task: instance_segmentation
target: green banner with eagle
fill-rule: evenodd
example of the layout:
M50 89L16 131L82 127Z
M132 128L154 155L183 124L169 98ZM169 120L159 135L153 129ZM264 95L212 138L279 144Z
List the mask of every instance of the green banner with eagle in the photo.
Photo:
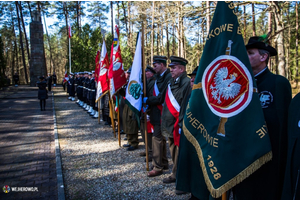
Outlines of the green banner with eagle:
M183 132L180 147L177 176L176 189L190 192L197 197L201 199L206 199L210 195L215 198L219 197L228 190L245 179L272 158L271 146L264 118L257 91L255 82L237 18L236 13L236 9L232 2L225 2L219 1L216 8L213 19L207 38L203 54L199 66L190 99L188 103L184 120ZM210 192L198 192L202 190L202 189Z

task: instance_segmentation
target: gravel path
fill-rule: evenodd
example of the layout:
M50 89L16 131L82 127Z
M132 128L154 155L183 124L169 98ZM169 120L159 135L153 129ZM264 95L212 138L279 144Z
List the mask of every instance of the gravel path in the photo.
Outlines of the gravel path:
M179 196L175 194L175 184L166 184L162 183L163 178L168 177L171 172L172 164L170 156L168 154L170 166L169 170L165 170L163 175L157 177L149 178L147 176L145 157L140 157L139 153L145 150L144 143L141 142L141 136L139 136L140 142L138 150L129 152L124 148L119 146L117 138L114 138L111 127L107 126L102 122L98 125L98 120L90 117L86 111L85 111L74 102L67 99L66 94L61 87L56 87L54 91L55 106L59 138L62 160L66 199L156 199L189 199L189 194ZM127 142L123 140L124 135L122 135L121 146Z

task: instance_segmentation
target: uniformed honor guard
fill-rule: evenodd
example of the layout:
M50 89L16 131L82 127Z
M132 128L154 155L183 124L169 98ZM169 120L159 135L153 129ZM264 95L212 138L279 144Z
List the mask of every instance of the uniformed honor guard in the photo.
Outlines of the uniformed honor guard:
M74 74L72 73L70 73L69 78L67 85L69 94L69 98L68 99L72 101L76 100L75 99L75 81L73 77Z
M237 200L241 199L245 200L249 199L264 200L268 199L276 200L281 198L282 190L283 186L287 151L287 130L288 108L291 101L291 86L289 82L284 76L276 75L269 71L267 64L270 56L277 56L277 51L266 42L268 42L267 38L254 36L250 38L246 47L253 73L257 84L260 100L268 130L271 144L273 157L272 160L264 165L233 189L235 199Z
M128 142L128 144L124 144L123 147L127 147L128 152L129 151L132 151L138 148L139 141L138 138L138 124L137 120L136 115L130 108L127 104L125 102L122 115L123 123L123 129L127 136ZM128 83L129 78L131 73L131 67L126 73L125 75ZM122 91L120 91L121 95L124 96L125 96L125 92L127 87L126 85L126 88L122 88Z
M86 71L84 72L83 87L83 101L84 103L82 107L83 109L87 108L88 104L87 106L87 93L88 89L86 87L88 83L89 79L88 81L88 72Z
M170 71L167 67L167 56L153 56L153 67L156 73L155 77L156 79L152 92L150 92L149 96L144 98L143 102L150 106L150 121L154 128L152 140L152 149L153 153L152 158L153 170L148 173L148 177L152 177L157 176L162 174L164 169L168 169L168 160L166 154L166 140L163 136L161 132L161 115L166 92L168 85L168 81L172 78Z
M145 127L145 121L144 116L145 116L142 112L141 117L141 123L140 127L142 138L145 144L145 128L147 131L148 151L148 158L151 163L152 159L152 139L153 133L154 131L153 126L150 122L150 109L147 109L146 114L147 112L147 127ZM154 84L156 79L155 79L154 75L156 74L155 70L150 66L148 65L145 70L146 82L146 94L148 94L153 91ZM146 156L146 152L145 151L138 154L141 156Z
M292 100L290 104L288 116L288 146L287 163L286 168L284 185L281 200L291 199L295 200L299 200L300 198L300 142L300 106L299 108L300 102L300 93L298 93Z
M91 106L88 112L89 112L91 116L94 116L96 111L97 111L96 104L95 106L96 92L96 88L95 75L95 71L92 71L92 76L90 80L90 92L89 96L90 102L90 106Z
M83 106L83 82L84 77L83 76L83 72L79 72L79 76L77 88L77 95L79 102L78 100L78 105L81 106Z
M169 65L172 78L168 83L168 86L164 103L162 114L161 122L162 135L168 138L170 152L172 157L173 165L172 173L168 178L163 179L163 183L171 183L176 182L177 162L178 161L179 145L180 136L184 114L185 114L186 105L186 101L187 101L191 92L190 82L190 78L187 77L186 68L188 61L182 57L170 56L171 63Z

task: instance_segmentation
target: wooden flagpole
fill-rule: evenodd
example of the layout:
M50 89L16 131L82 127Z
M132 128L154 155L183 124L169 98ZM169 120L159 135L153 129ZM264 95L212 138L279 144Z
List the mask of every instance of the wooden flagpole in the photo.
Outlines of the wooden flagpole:
M144 47L144 21L145 17L143 13L142 22L142 40L141 44L142 50L142 65L143 83L143 92L145 98L146 96L146 83L145 68L145 64ZM149 170L149 163L148 148L147 125L147 115L145 111L144 114L144 133L141 133L145 135L145 141L146 159L146 168L148 172ZM145 106L146 106L146 104L142 105Z
M113 114L113 109L112 111L113 107L112 109L113 105L112 107L112 101L111 103L112 100L110 96L110 91L108 95L109 95L109 106L110 110L111 120L113 131L114 136L116 139L115 126L115 125L113 117L114 117Z
M100 124L100 101L98 101L98 124Z
M227 193L226 191L223 195L222 193L222 200L227 200Z
M120 128L120 98L119 100L120 96L118 91L117 96L118 94L118 108L119 106L117 113L118 127L118 137L119 147L121 147L121 143Z

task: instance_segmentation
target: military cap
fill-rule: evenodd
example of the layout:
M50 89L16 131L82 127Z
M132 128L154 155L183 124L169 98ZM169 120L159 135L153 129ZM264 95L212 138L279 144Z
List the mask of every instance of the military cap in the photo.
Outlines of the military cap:
M127 73L129 73L130 75L132 68L131 66L126 72Z
M194 75L198 74L197 73L198 67L198 65L193 71L192 73L188 74L189 76Z
M95 71L92 71L92 73L95 73Z
M44 80L46 78L42 76L39 77L40 80Z
M186 66L188 63L189 62L185 59L181 57L173 56L170 57L171 63L168 65L171 67L177 65L181 65Z
M250 37L250 38L247 45L246 44L246 49L255 48L265 50L269 52L270 54L270 56L276 56L277 54L277 50L268 44L266 39L262 36L253 36L255 37Z
M70 75L74 75L75 74L71 72Z
M165 56L153 56L153 64L158 63L162 63L166 64L167 60L167 57Z
M148 64L145 70L146 72L149 71L153 73L154 74L156 74L156 71L150 66Z
M84 74L88 74L89 72L88 71L84 71Z
M92 73L90 72L88 72L88 75L92 75Z

